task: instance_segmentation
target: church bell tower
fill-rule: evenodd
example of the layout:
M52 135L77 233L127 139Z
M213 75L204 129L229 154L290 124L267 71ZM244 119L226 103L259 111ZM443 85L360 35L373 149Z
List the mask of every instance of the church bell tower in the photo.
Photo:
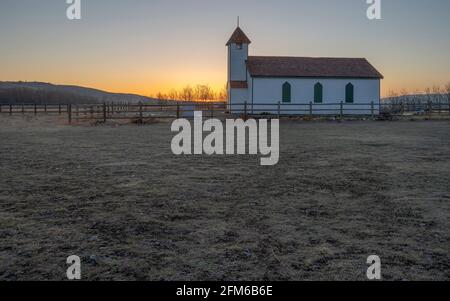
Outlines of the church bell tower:
M247 68L246 64L248 57L249 44L251 44L250 40L238 25L226 45L228 48L228 94L229 102L233 102L233 95L242 95L249 94L245 91L241 91L244 89L248 89L247 72ZM248 99L239 99L240 102L248 101Z

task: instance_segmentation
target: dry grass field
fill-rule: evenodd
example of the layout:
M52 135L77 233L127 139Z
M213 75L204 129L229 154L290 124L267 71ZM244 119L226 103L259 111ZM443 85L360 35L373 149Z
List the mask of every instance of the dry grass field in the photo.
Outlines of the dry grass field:
M65 262L69 254L82 257L82 276L84 280L365 280L367 256L374 254L381 256L383 280L450 280L450 121L342 122L281 122L280 164L273 167L260 167L259 157L207 156L176 157L171 153L170 144L172 136L169 122L142 126L69 126L51 119L2 116L0 120L0 280L64 280L67 266Z

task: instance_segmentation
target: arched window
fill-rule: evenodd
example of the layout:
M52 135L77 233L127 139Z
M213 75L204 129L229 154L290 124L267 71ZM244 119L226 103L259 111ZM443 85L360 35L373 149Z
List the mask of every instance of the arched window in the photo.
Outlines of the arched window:
M323 101L323 87L321 83L316 83L314 87L314 102L317 103L322 103Z
M346 86L346 95L345 97L346 103L353 103L354 101L354 88L353 84L349 83Z
M290 103L291 101L291 85L287 82L283 84L282 89L282 102L285 103Z

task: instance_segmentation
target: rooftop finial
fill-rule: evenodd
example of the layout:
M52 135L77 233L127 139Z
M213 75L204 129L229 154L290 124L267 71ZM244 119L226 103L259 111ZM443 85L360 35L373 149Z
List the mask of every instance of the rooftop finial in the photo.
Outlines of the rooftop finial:
M237 20L237 27L240 27L240 18L238 15Z

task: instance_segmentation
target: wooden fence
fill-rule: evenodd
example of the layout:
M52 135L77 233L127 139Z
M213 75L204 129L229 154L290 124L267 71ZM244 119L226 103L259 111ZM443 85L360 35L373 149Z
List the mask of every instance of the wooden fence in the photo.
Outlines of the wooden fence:
M118 119L134 119L139 122L143 122L144 120L157 118L162 119L167 118L171 119L178 118L193 118L193 111L202 111L206 117L215 117L219 118L225 116L226 107L226 103L177 103L173 102L164 104L137 104L121 103L87 104L60 104L56 105L40 104L0 104L0 114L7 115L16 115L20 114L25 115L66 115L68 122L98 121L102 121Z
M0 104L0 114L14 115L19 114L50 114L66 115L68 122L101 121L127 119L142 123L148 119L158 119L193 118L195 111L202 111L205 118L226 118L230 115L238 115L248 117L270 116L275 117L308 116L314 117L321 116L335 116L341 118L352 116L366 116L374 118L380 115L387 114L398 116L410 114L419 115L426 115L443 114L450 115L450 101L445 103L396 104L387 104L371 102L359 104L341 102L331 103L303 103L299 104L289 103L253 103L245 102L236 104L216 103L198 103L170 102L163 104L132 104L126 103L82 104L59 104L55 105L41 104Z

